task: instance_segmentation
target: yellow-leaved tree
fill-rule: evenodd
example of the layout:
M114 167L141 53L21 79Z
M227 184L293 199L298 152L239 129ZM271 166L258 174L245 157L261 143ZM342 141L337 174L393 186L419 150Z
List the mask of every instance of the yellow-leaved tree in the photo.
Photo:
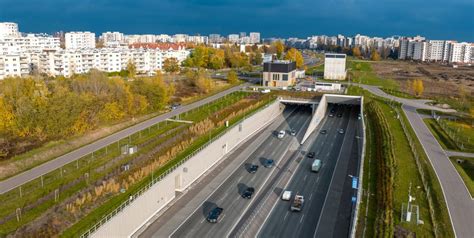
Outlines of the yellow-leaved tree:
M421 96L422 95L424 90L423 81L420 79L415 79L412 83L412 87L414 92L417 97Z

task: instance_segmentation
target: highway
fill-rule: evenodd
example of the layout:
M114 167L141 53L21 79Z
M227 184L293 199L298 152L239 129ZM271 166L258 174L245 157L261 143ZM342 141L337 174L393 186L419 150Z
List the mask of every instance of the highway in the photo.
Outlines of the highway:
M288 164L289 158L296 152L299 145L297 138L288 134L282 139L277 138L274 133L267 134L267 139L247 159L241 168L238 169L213 192L211 196L202 203L201 207L190 216L186 220L179 228L172 233L171 237L223 237L227 235L243 213L263 188L275 168L284 167ZM295 129L299 135L304 134L305 129L311 118L311 111L309 107L298 107L300 108L290 115L284 123L280 124L277 130L288 130L291 128ZM214 224L208 223L205 219L209 211L216 206L224 208L224 212L221 216L218 224ZM257 190L253 198L249 200L243 198L239 195L248 187L253 187ZM274 168L263 168L262 163L265 158L276 160ZM258 164L260 167L255 174L250 174L246 169L249 164Z
M286 187L282 187L281 190L289 190L305 197L305 203L301 212L290 212L291 201L278 200L266 222L258 233L258 237L314 237L347 237L349 232L351 211L351 186L347 187L346 181L350 181L348 173L357 174L358 149L353 144L355 140L356 119L358 111L354 107L338 106L336 114L343 113L342 118L335 117L326 119L321 129L327 130L327 134L317 134L316 140L311 144L308 151L316 152L316 157L324 162L319 173L311 172L311 165L314 159L306 158L300 164L292 179ZM340 134L336 131L341 128L345 130L345 134Z
M57 158L44 163L24 172L0 182L0 194L3 194L21 185L37 178L85 156L119 140L149 127L174 116L201 106L211 102L226 95L240 90L244 87L250 86L248 83L244 83L201 100L191 104L182 106L172 111L160 115L115 133L84 146L70 152Z

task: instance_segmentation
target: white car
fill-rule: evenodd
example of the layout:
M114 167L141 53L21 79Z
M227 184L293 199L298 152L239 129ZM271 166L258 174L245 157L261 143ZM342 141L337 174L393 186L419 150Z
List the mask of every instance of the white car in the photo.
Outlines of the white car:
M280 139L284 137L285 136L285 132L286 131L283 130L279 131L278 136L279 139L280 137Z
M265 94L266 93L270 93L270 89L265 89L260 92Z
M291 198L292 192L290 191L284 191L282 195L281 199L285 201L289 201Z

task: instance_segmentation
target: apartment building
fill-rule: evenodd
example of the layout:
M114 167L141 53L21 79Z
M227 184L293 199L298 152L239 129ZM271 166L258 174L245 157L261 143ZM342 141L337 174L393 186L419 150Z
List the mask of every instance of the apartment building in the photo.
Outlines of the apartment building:
M87 32L69 32L65 34L65 48L68 49L89 49L96 48L95 33Z
M346 77L346 54L341 54L327 53L325 54L324 69L324 79L337 80L344 80Z
M20 35L18 25L17 23L9 22L0 22L0 38L9 37L19 37Z
M250 32L249 35L249 40L251 44L256 44L260 43L260 33L258 32Z
M471 60L473 52L473 45L465 42L459 43L455 43L453 42L449 44L449 56L448 61L450 64L455 63L471 63Z

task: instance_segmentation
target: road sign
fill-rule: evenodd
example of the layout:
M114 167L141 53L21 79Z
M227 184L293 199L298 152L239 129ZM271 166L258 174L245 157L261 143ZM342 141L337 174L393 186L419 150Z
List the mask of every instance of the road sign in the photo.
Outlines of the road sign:
M352 187L353 189L357 189L358 187L358 178L356 177L352 177Z

